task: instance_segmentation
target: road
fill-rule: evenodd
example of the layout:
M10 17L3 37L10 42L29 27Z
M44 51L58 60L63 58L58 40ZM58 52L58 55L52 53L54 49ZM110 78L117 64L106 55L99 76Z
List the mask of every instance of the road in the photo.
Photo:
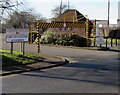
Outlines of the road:
M118 58L118 52L108 51L101 51L85 50L81 49L65 48L55 47L41 46L41 53L46 53L64 57L68 58L70 60L70 64L60 67L56 67L56 68L39 71L37 71L8 76L4 77L2 77L2 89L3 93L118 93L118 62L120 58ZM28 45L30 44L26 44L26 48L25 51L30 52L36 52L36 45L34 44ZM3 37L2 46L3 49L8 49L9 47L9 43L5 43L4 40L4 36L1 37ZM14 50L19 50L20 48L20 44L16 43L15 45L14 43Z

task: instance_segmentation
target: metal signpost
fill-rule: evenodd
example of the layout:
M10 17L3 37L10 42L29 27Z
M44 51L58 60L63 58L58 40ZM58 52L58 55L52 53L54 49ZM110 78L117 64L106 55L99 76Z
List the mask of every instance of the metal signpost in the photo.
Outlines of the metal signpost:
M21 51L22 51L24 55L24 48L25 48L24 44L25 46L24 42L28 42L29 34L29 29L17 28L10 28L6 29L6 42L11 43L10 52L12 55L13 53L13 43L17 43L15 42L22 43L23 41L23 47L21 47Z

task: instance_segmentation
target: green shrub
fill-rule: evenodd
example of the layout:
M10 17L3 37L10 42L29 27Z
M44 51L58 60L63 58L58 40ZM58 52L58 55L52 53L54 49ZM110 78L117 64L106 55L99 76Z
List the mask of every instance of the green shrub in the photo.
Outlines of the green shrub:
M59 37L58 41L57 42L59 43L56 43L62 45L66 46L70 46L72 41L72 35L70 34L61 34Z
M88 40L88 43L87 40L87 39L80 36L81 35L71 34L67 34L63 33L65 34L60 34L49 32L47 34L42 36L41 39L41 44L54 44L68 46L74 46L81 47L90 46L91 44L91 40Z
M42 36L41 37L41 41L40 39L41 43L42 44L55 44L54 33L50 32L47 32L47 34Z
M44 36L41 36L40 42L42 43L40 44L47 44L47 35L42 35Z
M32 44L36 39L37 37L37 33L32 33ZM29 42L31 38L31 37L29 37ZM30 36L31 36L31 35L30 34Z

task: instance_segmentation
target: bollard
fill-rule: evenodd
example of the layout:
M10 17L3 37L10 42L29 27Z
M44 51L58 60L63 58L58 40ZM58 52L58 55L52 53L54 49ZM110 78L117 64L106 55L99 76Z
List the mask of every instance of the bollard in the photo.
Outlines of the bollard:
M94 29L93 27L94 31L93 33L94 41L94 48L96 45L96 19L94 22L94 27L93 25Z
M111 37L111 47L113 47L113 39Z
M37 35L37 51L39 54L40 50L40 39L39 36L40 38L39 34L40 36L39 31L39 22L37 20L37 27L36 25Z
M117 45L117 37L116 39L116 47Z
M88 43L89 37L88 39L89 35L89 19L86 19L86 36L87 42L87 46L89 46Z
M107 37L106 39L106 48L108 43L107 41Z

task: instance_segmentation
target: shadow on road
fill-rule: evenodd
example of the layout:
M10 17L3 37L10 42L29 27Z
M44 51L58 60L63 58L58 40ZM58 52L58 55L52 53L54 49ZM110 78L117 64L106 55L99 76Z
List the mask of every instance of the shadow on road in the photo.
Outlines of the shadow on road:
M62 77L54 76L45 75L35 74L22 74L22 75L36 77L40 77L53 79L57 79L66 80L75 81L82 82L95 83L106 85L117 86L118 88L118 82L116 81L111 81L113 82L109 81L101 81L95 80L97 81L93 80L89 80L85 79L87 80L83 79L71 78Z
M38 72L40 73L24 74L21 74L27 76L40 77L54 79L66 80L75 81L81 82L94 83L105 85L116 86L118 87L119 86L118 82L118 78L117 73L118 75L118 70L119 70L117 66L113 66L101 64L93 64L87 63L89 64L85 63L79 63L75 62L77 63L73 63L65 65L64 67L67 68L71 69L72 68L79 68L78 71L73 71L69 74L74 73L73 77L69 76L68 72L64 71L63 75L61 74L63 76L53 75L46 75L46 72L45 74L46 70L45 72L35 71ZM88 77L89 75L89 78L85 79L87 78L77 77L79 78L75 77L74 78L75 74L78 75L75 72L79 73L79 75ZM82 71L86 74L85 75L81 75L82 69L85 69ZM94 79L91 77L95 76L93 77L98 77L101 79L95 78ZM62 73L58 71L60 70L58 70L57 74L58 73ZM106 72L109 72L109 74L106 74ZM42 74L41 73L44 73L44 75ZM111 75L114 74L116 75Z
M120 50L110 49L106 51L110 51L115 52L120 52Z
M91 69L100 70L113 71L117 71L118 73L118 69L119 70L117 66L113 66L100 64L93 64L87 63L89 64L85 63L72 63L68 65L65 66L70 67L80 68Z
M8 72L11 71L9 72L20 70L32 69L40 67L38 68L40 68L52 65L57 64L61 64L62 61L58 61L52 62L54 61L48 61L45 60L35 63L24 64L20 65L6 66L2 67L2 71L4 72ZM17 62L16 61L16 63L17 63ZM6 64L7 64L7 63L6 62Z

